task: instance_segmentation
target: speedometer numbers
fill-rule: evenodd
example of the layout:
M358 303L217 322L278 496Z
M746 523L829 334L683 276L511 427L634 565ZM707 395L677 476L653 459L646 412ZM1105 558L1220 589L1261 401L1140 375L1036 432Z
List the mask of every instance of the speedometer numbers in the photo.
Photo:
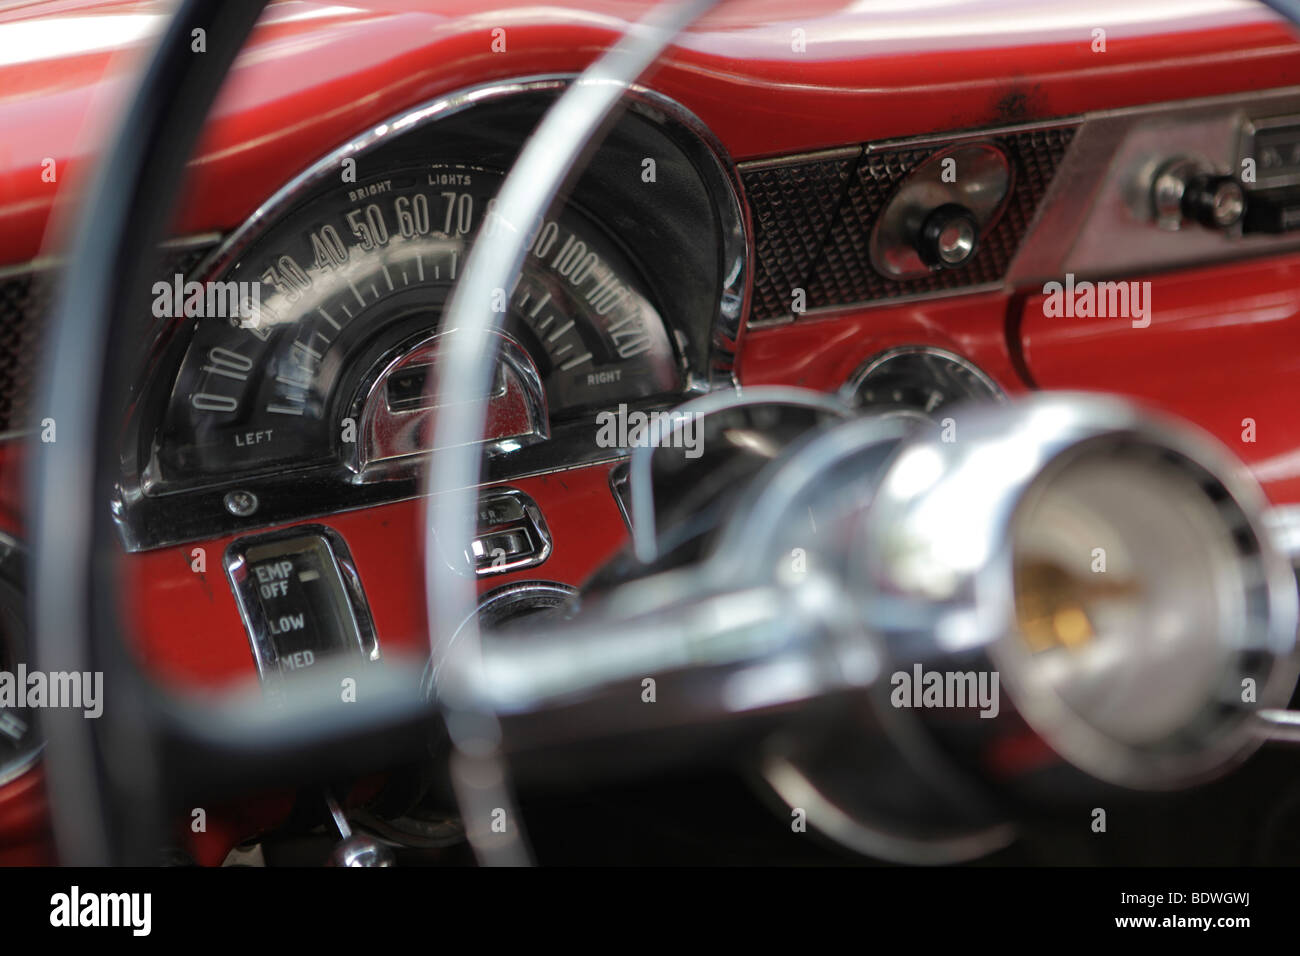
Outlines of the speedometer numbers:
M212 280L253 284L258 289L242 319L197 318L157 435L148 475L152 492L335 459L353 466L366 454L355 446L357 427L379 423L399 432L404 456L428 449L427 381L434 337L456 331L439 328L439 318L478 231L496 227L491 214L500 174L477 168L438 166L389 171L383 178L331 190L301 204L261 236ZM512 391L492 439L546 436L549 421L593 420L594 409L669 394L680 387L682 365L663 321L647 296L643 281L616 241L579 210L570 208L537 224L522 272L512 290L500 290L484 307L503 313L503 368L496 380Z

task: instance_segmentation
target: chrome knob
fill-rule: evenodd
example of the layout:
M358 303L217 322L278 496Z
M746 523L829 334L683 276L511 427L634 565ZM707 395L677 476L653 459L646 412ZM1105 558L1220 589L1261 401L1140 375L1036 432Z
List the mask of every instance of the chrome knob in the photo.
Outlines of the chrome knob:
M978 248L979 224L973 212L960 204L948 203L938 207L928 214L922 225L916 241L917 252L921 259L933 269L957 268L972 260Z
M373 837L353 834L337 844L331 854L330 865L340 867L391 867L395 865L395 856L391 848Z
M328 865L338 867L391 867L395 865L395 853L391 847L371 835L354 833L341 806L333 793L327 790L325 794L325 802L341 839L331 852Z
M1184 221L1194 221L1207 228L1226 231L1239 225L1245 216L1247 198L1243 186L1234 177L1213 172L1204 161L1185 157L1170 161L1159 168L1152 181L1151 200L1157 226L1170 230L1179 230Z
M1232 176L1203 174L1194 177L1188 182L1184 191L1181 204L1184 215L1208 228L1217 229L1228 229L1242 222L1246 208L1246 196L1243 186Z

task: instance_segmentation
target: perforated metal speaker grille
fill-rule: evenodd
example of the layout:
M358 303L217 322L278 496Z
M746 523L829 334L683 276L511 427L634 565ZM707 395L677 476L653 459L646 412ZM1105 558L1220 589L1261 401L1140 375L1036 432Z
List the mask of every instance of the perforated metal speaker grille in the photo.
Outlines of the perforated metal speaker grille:
M791 313L793 288L806 288L806 279L820 255L822 246L844 197L849 178L861 155L861 148L829 159L786 165L764 165L740 170L754 225L756 262L752 311L753 317L771 317Z
M42 268L23 272L11 272L0 280L0 437L29 427L30 402L39 362L38 350L59 274L58 269ZM212 248L213 243L201 243L165 253L159 274L169 277L178 272L187 275Z
M874 223L903 179L930 156L950 145L942 140L915 147L867 149L856 162L844 160L837 164L820 161L772 167L758 165L742 168L743 181L753 209L757 266L752 322L792 317L793 288L805 288L807 310L821 309L989 284L1003 279L1077 127L1066 125L990 136L986 139L1003 147L1014 166L1012 197L993 229L985 236L975 257L963 267L908 280L888 279L875 270L869 259L869 239ZM839 185L842 197L828 217L824 196ZM850 163L846 181L837 181L844 163Z
M27 273L0 280L0 433L7 433L23 427L27 417L29 400L37 365L36 351L42 319L48 311L50 302L51 273Z

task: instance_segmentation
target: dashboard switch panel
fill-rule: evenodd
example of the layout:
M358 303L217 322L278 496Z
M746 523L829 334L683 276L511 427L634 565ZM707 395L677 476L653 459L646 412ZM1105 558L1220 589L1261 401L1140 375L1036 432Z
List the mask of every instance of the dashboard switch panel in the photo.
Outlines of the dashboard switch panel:
M226 552L226 569L248 633L261 678L285 676L311 667L325 659L352 655L364 660L378 660L379 652L373 623L345 541L332 529L316 526L291 528L283 531L235 541Z
M802 156L749 161L738 165L755 223L755 272L750 327L784 322L852 307L994 287L1004 280L1072 142L1079 120L1065 119L870 143ZM974 245L959 233L952 237L956 258L945 265L926 263L916 245L927 215L949 202L973 211L981 230ZM804 312L794 312L795 290L805 292Z

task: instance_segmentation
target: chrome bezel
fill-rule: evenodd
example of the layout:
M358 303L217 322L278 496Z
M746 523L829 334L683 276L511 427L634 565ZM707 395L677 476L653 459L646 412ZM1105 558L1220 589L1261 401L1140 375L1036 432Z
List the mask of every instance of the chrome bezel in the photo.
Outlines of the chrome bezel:
M473 613L463 621L452 636L448 646L453 645L466 626L472 621L480 622L493 620L491 616L513 609L517 606L546 607L557 607L577 597L580 593L578 589L570 585L548 580L528 580L508 583L491 590L481 596ZM437 691L438 668L431 658L427 663L421 677L421 688L426 697L433 698Z
M483 578L506 574L538 566L546 562L553 550L553 542L549 528L539 507L530 496L514 488L490 488L481 492L478 498L480 512L486 502L509 500L518 506L523 516L523 524L537 544L537 548L533 553L498 566L474 567L475 577ZM483 535L475 534L475 542ZM466 558L472 561L472 555L466 554Z
M412 447L372 459L365 458L362 434L367 426L365 411L375 401L384 400L376 397L392 371L417 349L436 342L446 333L436 332L413 341L407 341L388 351L375 365L372 373L365 378L349 411L349 415L358 425L359 432L350 452L344 459L356 483L365 483L418 472L418 467L430 451L425 447ZM521 387L531 423L537 423L529 432L482 442L483 452L488 457L500 456L523 445L533 445L551 438L549 414L542 380L526 351L508 335L493 332L500 340L499 362L515 375Z
M165 495L146 495L143 482L143 463L139 460L141 416L138 409L130 417L123 444L123 474L111 506L127 551L135 552L271 527L290 521L423 497L418 477L409 474L359 488L355 474L341 462L327 462L269 474L246 476ZM719 263L722 286L709 330L706 361L686 368L681 398L735 387L734 369L752 289L752 232L741 180L724 147L704 124L681 104L644 86L634 85L626 92L627 109L662 130L687 157L718 216L720 235ZM263 203L193 271L198 281L216 278L302 198L335 177L342 160L360 156L407 133L481 105L530 94L563 92L575 78L572 74L546 74L472 86L421 104L378 124L314 162ZM593 429L560 428L547 442L490 460L485 468L484 482L515 479L622 460L626 452L596 446ZM163 356L173 344L174 330L159 329L143 381L152 382L175 371ZM262 504L254 515L232 516L222 505L222 495L234 486L254 492ZM646 409L661 407L663 400L650 400L637 406Z
M857 394L863 383L879 368L898 358L914 355L927 355L959 367L970 375L988 391L988 396L964 396L971 399L985 399L1000 403L1007 402L1006 393L991 377L975 364L959 354L943 348L927 345L905 345L888 349L869 358L852 374L839 391L840 399L853 408L871 410L857 403Z
M1239 159L1250 157L1257 159L1255 155L1256 136L1259 132L1290 127L1300 133L1300 113L1293 112L1283 115L1277 115L1266 117L1248 117L1242 123ZM1300 173L1284 173L1266 177L1260 177L1257 171L1255 183L1251 184L1256 189L1267 189L1300 185Z
M991 140L956 143L941 148L919 163L904 177L877 216L868 236L869 259L876 271L886 279L901 281L927 276L942 269L942 265L925 263L917 246L917 237L924 214L948 204L960 204L971 211L978 226L966 256L949 267L961 266L972 258L979 245L1001 218L1016 186L1016 168L1001 144ZM961 155L962 174L958 182L948 183L937 172L948 159L955 161Z
M298 538L316 536L325 541L333 566L342 582L344 597L350 609L357 650L365 662L379 661L381 655L377 634L355 563L345 540L337 531L326 526L308 524L237 539L228 546L223 559L223 564L248 637L260 680L267 685L284 679L278 665L278 658L251 580L248 575L246 556L249 548Z

